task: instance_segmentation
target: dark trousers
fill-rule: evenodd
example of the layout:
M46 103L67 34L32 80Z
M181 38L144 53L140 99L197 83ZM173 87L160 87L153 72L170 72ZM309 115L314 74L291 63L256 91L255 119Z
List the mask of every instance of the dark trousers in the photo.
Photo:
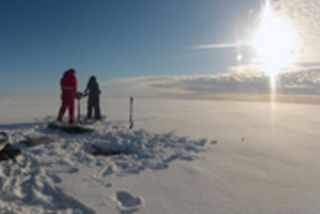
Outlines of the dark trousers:
M91 97L89 96L88 100L87 111L87 118L90 119L92 118L92 114L94 110L94 118L98 120L102 119L101 118L100 105L100 101L99 97L93 97L95 96Z

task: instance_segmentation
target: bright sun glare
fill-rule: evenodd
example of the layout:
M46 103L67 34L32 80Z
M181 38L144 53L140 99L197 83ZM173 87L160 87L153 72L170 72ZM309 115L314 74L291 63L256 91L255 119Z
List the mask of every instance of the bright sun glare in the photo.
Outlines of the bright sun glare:
M283 68L289 66L293 62L294 58L294 51L298 48L299 44L297 33L294 27L290 22L290 21L278 16L273 12L271 7L270 0L267 0L262 14L262 18L260 24L253 37L252 45L256 51L259 60L263 64L263 68L268 76L269 74L271 84L275 84L276 77Z

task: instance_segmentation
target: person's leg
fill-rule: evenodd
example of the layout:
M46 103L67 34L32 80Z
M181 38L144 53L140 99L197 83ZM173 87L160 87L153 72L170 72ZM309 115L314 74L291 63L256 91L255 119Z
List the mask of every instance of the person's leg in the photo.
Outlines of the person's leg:
M96 120L100 120L101 119L101 115L99 102L99 98L96 98L94 105L95 114L95 118Z
M88 99L87 110L87 119L91 119L92 118L93 104L92 99L90 98Z
M58 114L57 121L62 122L63 117L67 108L67 103L66 99L63 99L62 97L61 102L62 102L61 105L60 109Z

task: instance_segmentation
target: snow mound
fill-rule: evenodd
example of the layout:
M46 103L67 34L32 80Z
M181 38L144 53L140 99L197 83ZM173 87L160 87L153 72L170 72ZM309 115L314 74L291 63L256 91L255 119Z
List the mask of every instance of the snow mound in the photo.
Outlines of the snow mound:
M103 175L108 175L115 172L122 175L135 173L136 174L146 169L159 170L165 169L169 167L169 164L176 160L192 160L197 158L196 154L206 150L207 139L192 140L185 137L179 137L173 132L158 134L154 134L141 129L135 131L129 132L124 129L111 130L95 136L94 139L87 139L91 142L84 143L84 150L96 157L99 158L98 165L101 165L101 157L107 157L102 165L106 164ZM110 165L110 159L113 160Z
M42 213L55 212L95 213L95 210L65 192L61 186L65 174L76 174L85 169L93 170L94 174L98 176L97 181L103 183L104 177L112 175L117 176L128 176L141 173L145 170L165 170L176 160L190 161L200 157L200 153L209 149L205 146L210 143L207 139L193 139L177 136L174 132L162 133L151 133L145 130L130 130L118 124L110 122L97 123L89 127L96 130L91 134L75 135L49 130L44 122L36 122L34 123L1 125L0 128L9 134L11 142L22 149L22 155L17 159L17 163L9 162L3 162L0 171L0 182L1 190L0 205L1 211L21 213ZM135 212L145 206L144 198L133 195L127 191L116 191L116 196L112 196L116 202L114 206L123 213ZM50 143L27 148L21 144L28 136L33 138L40 137L49 137L56 140ZM111 182L105 187L112 187ZM85 180L92 180L92 176Z
M0 183L1 187L0 195L1 193L0 203L1 211L11 213L47 213L55 211L63 211L68 212L72 211L78 213L95 213L95 211L71 196L66 194L58 185L61 181L60 177L52 172L51 172L30 154L26 153L19 159L19 163L15 165L8 163L3 164L0 171Z

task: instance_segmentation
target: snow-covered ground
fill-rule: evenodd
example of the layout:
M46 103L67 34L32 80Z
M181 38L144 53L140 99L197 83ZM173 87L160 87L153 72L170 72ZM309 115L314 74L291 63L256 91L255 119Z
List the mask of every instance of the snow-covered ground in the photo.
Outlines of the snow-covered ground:
M0 162L0 213L128 213L161 214L165 213L186 214L230 213L247 214L320 213L320 131L320 106L314 105L269 103L151 99L136 99L134 113L135 125L133 130L128 129L129 99L103 98L102 110L108 116L106 121L93 125L96 132L82 135L70 135L46 129L45 118L56 114L60 98L0 98L0 129L9 132L12 143L22 148L23 154L15 162ZM54 143L30 148L23 147L19 143L26 136L37 136L45 135L56 139ZM105 157L92 155L92 145L123 153L119 155ZM85 101L81 108L85 110Z

